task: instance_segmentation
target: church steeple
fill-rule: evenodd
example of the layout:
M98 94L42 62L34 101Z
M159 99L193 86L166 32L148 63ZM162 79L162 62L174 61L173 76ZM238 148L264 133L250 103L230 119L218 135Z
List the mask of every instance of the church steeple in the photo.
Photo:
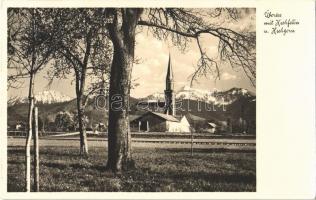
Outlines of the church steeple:
M166 80L166 90L173 90L173 74L171 62L171 57L169 53L169 58L167 71Z
M175 101L173 93L174 86L172 66L171 61L171 57L169 53L169 58L167 71L166 80L165 98L165 114L171 115L175 115Z

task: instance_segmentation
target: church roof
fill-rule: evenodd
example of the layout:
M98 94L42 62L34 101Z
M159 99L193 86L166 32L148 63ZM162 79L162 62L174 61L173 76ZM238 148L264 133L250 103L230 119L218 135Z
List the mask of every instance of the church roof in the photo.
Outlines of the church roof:
M162 118L167 120L168 121L179 122L179 120L173 116L171 115L164 114L155 112L150 112Z
M129 121L132 121L140 117L140 115L129 115Z
M146 115L150 114L158 117L163 119L167 121L178 122L179 122L179 120L173 116L161 113L149 111L147 112L142 115L135 118L130 121L133 121L138 120Z
M192 114L190 113L188 113L185 115L188 120L192 122L193 121L206 121L206 119Z

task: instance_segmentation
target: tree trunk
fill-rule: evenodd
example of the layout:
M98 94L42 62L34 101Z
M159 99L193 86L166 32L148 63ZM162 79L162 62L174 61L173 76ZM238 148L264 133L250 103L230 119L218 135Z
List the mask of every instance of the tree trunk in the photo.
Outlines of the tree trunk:
M45 127L46 123L45 125L46 121L46 120L44 116L43 117L42 122L41 133L40 131L40 136L43 136L45 131Z
M30 173L31 175L31 168L30 164L31 162L30 151L30 147L32 135L32 125L34 101L34 97L33 93L34 87L34 74L32 73L30 73L29 98L28 96L29 100L28 119L28 132L26 141L25 152L26 150L25 159L25 167L26 165L25 172L25 188L26 192L30 192L31 186Z
M77 104L78 120L80 136L80 155L83 156L87 156L88 154L87 133L86 135L86 125L84 117L84 107L82 103L82 94L77 94Z
M34 163L33 167L34 171L34 187L33 185L34 192L39 192L39 146L38 129L38 108L36 107L34 107L33 112L33 139L34 159Z
M134 163L131 156L131 137L129 125L129 102L131 78L131 74L134 60L135 32L137 21L142 11L141 9L121 9L123 15L119 15L114 11L114 19L112 24L108 27L111 39L113 44L114 52L111 68L110 78L109 99L109 112L108 135L108 159L106 168L116 172L122 171L134 166ZM120 26L118 21L123 22ZM121 20L117 19L122 16Z

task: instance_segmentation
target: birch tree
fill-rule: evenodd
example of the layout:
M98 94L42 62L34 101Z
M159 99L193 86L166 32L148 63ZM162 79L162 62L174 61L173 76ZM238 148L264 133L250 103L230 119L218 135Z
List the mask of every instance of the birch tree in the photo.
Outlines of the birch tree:
M28 119L26 147L26 174L25 178L26 186L26 191L30 192L30 145L32 133L32 116L34 105L34 82L35 76L43 67L47 65L52 57L52 53L54 52L54 45L52 45L55 38L54 34L57 30L58 26L53 23L48 23L43 16L44 9L24 8L10 8L8 11L8 66L8 85L12 87L17 87L16 82L22 79L29 79L28 99L29 103L28 110ZM52 32L46 32L48 26L50 26L50 30L55 30Z
M89 100L89 96L99 88L97 87L90 87L87 91L87 79L92 76L97 77L101 82L106 80L108 67L111 61L111 45L107 37L107 33L105 28L104 15L102 9L78 9L54 9L52 13L47 13L53 18L60 21L60 30L58 40L55 45L59 47L54 56L54 66L50 74L50 78L67 78L67 75L74 74L77 111L80 136L80 155L84 156L88 156L88 148L85 118L85 108Z

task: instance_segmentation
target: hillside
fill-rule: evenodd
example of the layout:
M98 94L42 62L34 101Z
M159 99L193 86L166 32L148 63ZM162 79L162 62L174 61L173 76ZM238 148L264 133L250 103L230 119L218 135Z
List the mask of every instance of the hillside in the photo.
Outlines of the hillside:
M48 122L54 122L56 116L58 112L63 111L62 112L77 113L76 103L76 99L72 99L72 100L64 102L50 103L37 103L38 111L40 120L45 120L47 124ZM7 108L8 116L7 121L8 125L12 128L18 123L16 122L22 122L26 124L27 120L28 112L28 103L15 103L15 104ZM86 115L88 116L89 122L88 127L96 123L102 123L107 124L108 112L105 110L101 110L96 108L94 104L94 100L92 97L88 102L86 108ZM131 104L136 104L137 100L131 97L130 100Z

